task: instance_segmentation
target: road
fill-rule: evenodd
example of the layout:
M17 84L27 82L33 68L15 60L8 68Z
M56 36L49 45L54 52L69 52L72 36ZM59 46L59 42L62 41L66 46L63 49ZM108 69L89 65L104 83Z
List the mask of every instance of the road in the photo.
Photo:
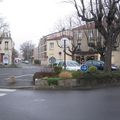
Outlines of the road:
M16 90L12 89L12 91L0 89L0 120L119 120L120 118L120 88L106 88L108 89L103 89L84 91L51 91L28 90Z
M32 77L35 72L44 71L48 70L49 69L41 66L36 66L31 64L27 64L21 63L19 66L19 68L0 68L0 86L4 86L8 84L10 82L8 81L11 76L15 76L17 83L16 81L16 86L28 86L32 84Z

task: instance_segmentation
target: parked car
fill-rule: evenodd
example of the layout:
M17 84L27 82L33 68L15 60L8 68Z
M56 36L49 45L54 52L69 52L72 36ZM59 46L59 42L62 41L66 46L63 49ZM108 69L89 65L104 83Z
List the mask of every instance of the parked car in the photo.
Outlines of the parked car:
M24 61L25 64L29 64L29 61L27 60Z
M92 66L94 66L99 70L103 70L104 68L104 61L94 60L89 60L84 63L89 67ZM112 64L111 66L111 70L117 70L118 68L116 65Z
M72 70L76 71L80 70L81 65L77 62L72 60L66 60L66 70ZM61 65L64 70L64 61L60 61L59 64L60 67Z

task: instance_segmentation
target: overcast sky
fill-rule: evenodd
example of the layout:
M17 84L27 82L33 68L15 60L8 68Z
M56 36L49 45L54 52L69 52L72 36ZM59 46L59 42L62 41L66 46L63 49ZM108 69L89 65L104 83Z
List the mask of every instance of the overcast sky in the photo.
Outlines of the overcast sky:
M3 16L10 26L10 29L13 41L15 42L15 47L18 51L20 47L20 46L23 42L31 40L33 44L37 44L38 43L40 38L43 36L51 33L55 27L55 23L61 19L65 18L65 16L70 16L70 14L72 14L75 9L74 8L71 4L67 4L62 2L64 0L1 0L4 1L0 3L0 15Z

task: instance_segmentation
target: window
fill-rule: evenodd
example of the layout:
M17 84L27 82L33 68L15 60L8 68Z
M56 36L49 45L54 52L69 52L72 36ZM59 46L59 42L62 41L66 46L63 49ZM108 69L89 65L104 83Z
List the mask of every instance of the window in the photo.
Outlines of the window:
M50 44L50 49L54 49L54 43L52 41Z
M8 49L8 41L5 41L5 49Z

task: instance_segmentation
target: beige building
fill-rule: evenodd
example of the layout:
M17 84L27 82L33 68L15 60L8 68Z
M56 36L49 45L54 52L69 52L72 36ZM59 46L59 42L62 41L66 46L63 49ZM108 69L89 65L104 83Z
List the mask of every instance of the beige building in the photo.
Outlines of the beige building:
M14 43L11 37L10 33L4 33L4 35L3 33L1 37L0 35L0 64L12 64L13 57L12 56L12 52L14 47Z
M69 40L69 48L72 49L73 45L77 47L75 51L74 59L78 61L78 62L85 61L90 60L88 59L93 59L100 60L100 55L95 51L94 51L92 46L94 46L97 44L96 41L96 39L98 43L100 41L104 46L104 40L100 33L98 31L95 27L93 23L89 23L91 24L83 25L82 25L71 30L69 30L58 32L51 34L47 35L40 39L38 47L38 57L40 61L41 59L41 64L49 65L49 59L52 57L54 57L59 60L64 60L64 49L65 48L61 47L61 39L65 37L67 37ZM112 63L120 66L120 60L119 62L120 56L120 47L119 47L115 50L113 50L112 55ZM70 60L73 58L70 56L66 55L66 60ZM70 53L68 50L68 48L66 48L67 53L71 54ZM119 36L118 39L120 38Z
M58 60L64 60L64 50L63 52L64 48L63 43L62 44L61 40L64 36L65 39L66 37L70 40L69 41L67 44L71 49L71 44L72 32L69 30L65 30L67 31L58 32L45 36L42 38L41 38L38 47L39 45L38 49L38 53L39 51L38 56L39 60L41 60L41 64L47 65L49 64L49 60L51 57L55 57L57 61ZM66 60L71 60L71 57L67 55L66 56ZM66 52L69 53L68 48L66 48Z
M78 27L73 29L75 35L73 36L77 37L77 40L78 38L80 44L81 52L79 55L81 56L78 56L84 58L85 61L89 59L95 59L100 60L100 55L97 53L93 52L93 47L89 47L92 46L96 46L97 43L96 44L96 40L98 42L101 42L102 45L104 45L104 39L95 27L93 23L89 23L91 24L83 25L82 25ZM113 49L112 54L112 64L116 64L116 65L120 66L120 59L119 61L120 57L120 37L119 35L117 39L118 39L117 47L118 45L117 49Z

